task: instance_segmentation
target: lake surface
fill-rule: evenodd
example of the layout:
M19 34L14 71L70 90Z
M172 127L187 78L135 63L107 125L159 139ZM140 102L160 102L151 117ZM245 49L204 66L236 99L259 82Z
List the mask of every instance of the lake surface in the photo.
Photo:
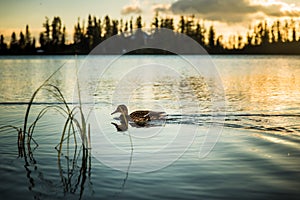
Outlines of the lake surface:
M52 78L46 83L51 84L39 91L30 110L28 125L32 124L42 109L50 109L37 123L32 136L38 145L31 141L31 149L25 148L25 156L20 156L17 143L18 133L14 128L8 127L0 129L0 170L1 176L0 199L180 199L300 199L300 56L214 56L210 57L178 56L56 56L20 56L18 57L0 57L0 127L9 125L23 129L25 112L31 97L37 88L52 74ZM59 109L65 106L61 97L55 87L59 89L70 108L76 107L76 118L80 119L79 105L90 127L90 148L87 152L82 146L79 132L75 136L78 145L75 145L74 136L66 137L62 144L62 152L57 152L66 120ZM129 111L148 109L167 112L168 116L164 120L152 121L142 127L130 123L127 130L120 132L111 122L121 125L117 114L111 115L119 104L127 104Z

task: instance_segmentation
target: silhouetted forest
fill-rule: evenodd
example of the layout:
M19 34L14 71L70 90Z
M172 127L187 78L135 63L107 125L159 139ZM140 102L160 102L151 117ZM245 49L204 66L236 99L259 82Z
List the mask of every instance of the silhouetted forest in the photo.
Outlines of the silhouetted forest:
M111 19L108 15L101 19L89 15L86 23L81 23L80 20L75 24L73 32L73 41L66 42L66 29L60 17L54 17L51 21L46 17L43 27L44 31L40 33L38 41L32 36L28 24L25 29L25 32L21 31L18 35L14 31L11 35L10 41L6 42L1 34L0 47L0 54L5 55L68 54L87 54L96 46L107 39L115 35L123 42L136 43L141 47L146 44L151 43L161 28L166 28L174 31L172 36L165 45L174 45L169 43L179 37L179 33L185 34L193 39L205 48L206 51L211 54L300 54L300 35L299 24L292 19L283 21L277 20L273 24L269 24L265 21L261 22L249 29L247 35L233 35L225 40L222 34L216 32L214 26L207 27L203 22L193 16L181 16L178 24L174 24L174 19L167 17L161 17L156 14L151 25L151 30L144 31L144 24L141 16L125 21L121 20ZM169 54L170 52L162 50L148 49L147 48L132 52L136 54ZM108 49L103 49L100 53L130 53L123 49L122 52L115 52ZM190 48L183 46L186 44L179 44L181 48L186 49ZM122 45L122 43L117 43L117 45Z

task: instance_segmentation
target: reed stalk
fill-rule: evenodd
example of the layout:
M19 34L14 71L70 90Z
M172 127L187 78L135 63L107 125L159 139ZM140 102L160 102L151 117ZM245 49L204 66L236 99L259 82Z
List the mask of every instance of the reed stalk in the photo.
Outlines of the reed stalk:
M56 86L48 82L65 64L65 62L53 72L34 92L29 101L27 107L25 114L23 127L23 131L19 131L18 140L25 147L25 137L27 134L27 145L29 149L32 140L38 147L38 143L33 139L34 130L39 120L50 110L54 110L61 114L66 120L63 127L61 138L59 144L55 147L58 151L59 155L61 153L63 144L66 139L69 146L71 134L74 136L74 144L77 145L76 132L79 131L80 136L82 140L82 144L85 150L91 148L90 141L90 124L87 128L86 120L83 110L81 98L79 81L77 76L77 85L79 105L74 107L71 109L63 95L60 89ZM31 125L28 125L28 120L33 103L37 95L41 90L45 90L51 94L57 100L63 104L63 106L57 105L52 105L42 108ZM78 120L75 116L79 113L80 119ZM77 59L76 61L76 70L77 68ZM76 73L78 74L78 70Z
M43 83L43 84L38 87L35 91L31 97L31 98L28 104L25 115L23 129L23 136L24 134L23 141L23 145L25 145L25 136L27 129L27 123L31 107L34 100L39 91L43 88L54 75L66 64L64 63L54 71ZM31 146L30 145L30 136L28 132L27 133L27 137L28 135L27 141L27 145Z

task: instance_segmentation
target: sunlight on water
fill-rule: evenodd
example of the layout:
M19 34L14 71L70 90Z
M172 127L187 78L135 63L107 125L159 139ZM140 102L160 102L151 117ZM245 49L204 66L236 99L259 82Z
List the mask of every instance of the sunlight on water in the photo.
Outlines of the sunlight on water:
M291 142L283 139L277 138L279 137L269 136L256 134L254 135L260 138L264 139L273 143L276 143L283 144L295 147L298 147L299 144L296 142Z
M237 62L240 66L231 65L230 59L221 59L216 61L217 66L219 66L219 70L222 75L222 79L225 87L229 106L229 111L236 111L264 113L299 113L300 103L300 80L296 77L300 77L300 60L296 56L294 59L282 58L276 59L276 63L273 59L268 59L263 57L251 60L247 59L247 56L242 58L238 58Z

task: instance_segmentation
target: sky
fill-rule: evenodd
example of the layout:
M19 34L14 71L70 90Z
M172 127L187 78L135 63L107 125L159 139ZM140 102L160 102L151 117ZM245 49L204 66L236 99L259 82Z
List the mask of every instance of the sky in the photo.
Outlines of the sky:
M25 30L27 23L33 35L38 38L39 33L43 30L42 25L45 21L46 15L51 21L54 16L59 16L66 27L69 41L72 37L73 28L78 19L87 21L88 14L101 18L107 15L114 19L128 19L141 15L145 24L149 27L156 11L162 16L178 17L182 15L190 16L194 14L196 18L203 20L208 25L215 25L216 31L222 33L224 36L232 34L242 34L248 29L249 25L253 25L257 21L266 19L271 21L275 19L283 19L291 17L296 20L300 20L300 0L84 0L28 0L24 1L18 0L0 0L0 34L3 34L8 41L12 32L18 33Z

